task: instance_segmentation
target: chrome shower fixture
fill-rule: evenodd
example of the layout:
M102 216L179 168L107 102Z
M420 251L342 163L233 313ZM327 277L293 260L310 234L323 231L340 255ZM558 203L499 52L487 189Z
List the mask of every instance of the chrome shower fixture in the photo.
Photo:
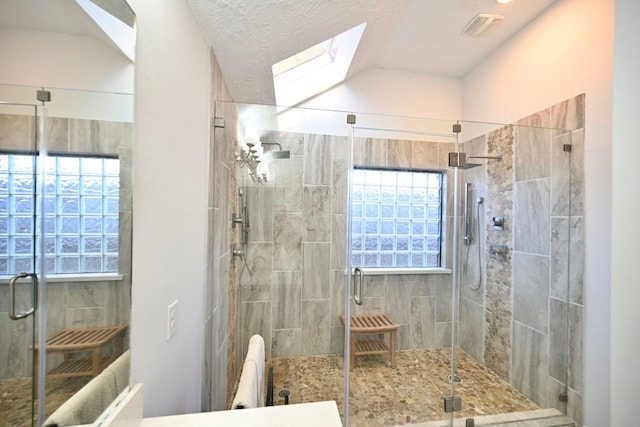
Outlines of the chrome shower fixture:
M482 164L478 163L473 163L465 162L471 159L479 159L494 160L501 161L503 157L502 155L494 156L479 156L472 155L470 156L466 156L466 159L464 164L461 169L470 169L475 167L482 166Z
M238 141L236 145L236 161L240 164L240 168L247 166L250 175L254 183L265 183L269 182L270 174L267 164L263 161L264 149L257 133L253 131L246 131L244 142Z
M262 146L277 146L279 150L273 150L265 152L265 157L269 157L272 159L286 159L290 158L290 150L283 150L281 144L276 142L262 142Z

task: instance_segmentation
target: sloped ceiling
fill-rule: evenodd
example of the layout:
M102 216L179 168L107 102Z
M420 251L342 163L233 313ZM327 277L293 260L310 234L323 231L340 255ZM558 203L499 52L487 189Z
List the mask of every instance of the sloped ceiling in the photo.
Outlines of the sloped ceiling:
M234 99L238 102L271 104L275 102L271 66L281 60L363 22L368 24L346 79L369 68L400 70L437 76L462 77L492 52L549 7L556 0L514 0L511 4L503 5L492 0L229 0L187 0L208 44L213 48ZM495 13L506 17L490 34L480 37L470 37L462 34L463 27L479 13Z

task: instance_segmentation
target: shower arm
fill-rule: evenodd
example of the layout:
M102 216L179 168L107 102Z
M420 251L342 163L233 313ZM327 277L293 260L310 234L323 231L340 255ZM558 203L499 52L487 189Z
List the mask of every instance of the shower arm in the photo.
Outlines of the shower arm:
M497 160L502 160L503 158L503 156L502 155L494 156L488 156L476 155L472 155L470 156L466 156L466 159L478 159Z
M261 145L266 146L277 146L280 151L282 151L283 150L281 144L277 142L261 142Z

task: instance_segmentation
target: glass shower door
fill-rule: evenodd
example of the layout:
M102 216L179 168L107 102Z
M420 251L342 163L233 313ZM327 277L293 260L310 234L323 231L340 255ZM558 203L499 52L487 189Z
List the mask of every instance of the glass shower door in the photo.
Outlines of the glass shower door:
M43 399L35 400L38 396L38 367L34 352L37 342L38 303L42 294L39 283L38 252L41 247L37 242L40 237L38 219L38 157L39 141L42 134L43 109L35 105L0 103L0 282L1 304L0 327L2 331L0 343L1 367L0 384L0 395L3 417L8 416L10 425L31 426L37 423L37 403L44 404Z
M451 374L456 331L453 278L454 264L452 241L454 223L454 184L457 171L448 167L447 155L456 149L450 121L444 121L358 114L352 129L347 234L347 281L345 317L351 320L345 326L345 363L348 367L348 388L344 398L348 400L348 426L375 426L413 424L435 421L447 426L455 405L456 385Z

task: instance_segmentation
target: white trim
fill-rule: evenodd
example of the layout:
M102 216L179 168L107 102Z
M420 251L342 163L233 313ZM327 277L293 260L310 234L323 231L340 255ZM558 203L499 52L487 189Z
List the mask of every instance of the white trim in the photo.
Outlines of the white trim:
M368 268L360 267L360 268L366 276L379 275L412 275L445 274L451 274L453 270L446 268Z
M46 275L46 282L50 283L63 282L85 282L108 281L119 281L123 279L123 275L121 274L97 273L99 274L66 274ZM0 284L7 284L10 279L10 276L0 277Z

